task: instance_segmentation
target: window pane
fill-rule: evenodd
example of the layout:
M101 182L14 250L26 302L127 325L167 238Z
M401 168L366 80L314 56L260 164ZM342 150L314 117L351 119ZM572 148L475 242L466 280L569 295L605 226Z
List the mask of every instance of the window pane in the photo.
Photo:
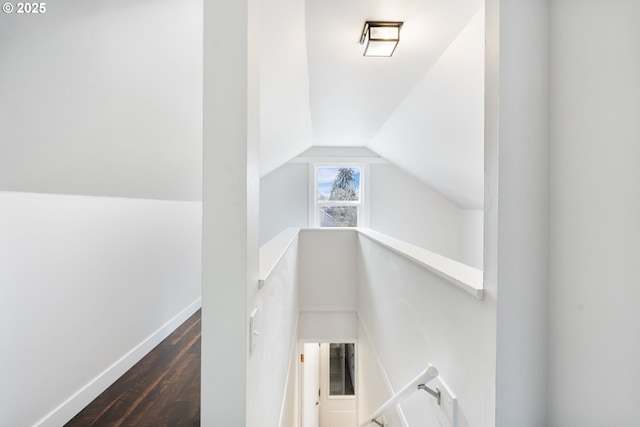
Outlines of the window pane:
M360 201L360 167L317 167L317 196L318 200L329 200L338 201L343 200L356 201Z
M325 206L320 208L320 227L357 227L358 223L358 206Z
M351 396L355 394L354 380L355 370L354 343L340 344L330 343L330 396Z

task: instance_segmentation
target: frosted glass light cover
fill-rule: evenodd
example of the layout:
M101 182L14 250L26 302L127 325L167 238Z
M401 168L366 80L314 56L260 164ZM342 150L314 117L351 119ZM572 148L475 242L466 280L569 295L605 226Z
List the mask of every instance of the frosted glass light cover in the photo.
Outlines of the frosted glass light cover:
M364 56L377 56L388 57L392 55L394 51L398 41L378 41L370 40L367 45L365 51Z
M370 30L369 36L370 40L392 40L396 42L399 38L399 27L380 27L370 26L369 32Z

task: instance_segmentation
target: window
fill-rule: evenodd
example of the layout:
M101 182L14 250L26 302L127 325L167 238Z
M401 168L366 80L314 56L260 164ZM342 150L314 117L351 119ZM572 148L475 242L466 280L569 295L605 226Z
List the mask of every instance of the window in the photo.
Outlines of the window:
M360 224L361 212L361 165L318 165L316 169L316 226L325 227L356 227Z
M329 353L329 396L351 396L355 395L355 352L354 350L355 344L351 343L331 343Z

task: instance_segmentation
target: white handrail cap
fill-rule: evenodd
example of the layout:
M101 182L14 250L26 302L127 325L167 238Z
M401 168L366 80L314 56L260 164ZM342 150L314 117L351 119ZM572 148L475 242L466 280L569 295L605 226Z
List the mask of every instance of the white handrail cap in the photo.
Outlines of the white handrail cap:
M427 370L427 374L432 377L437 377L439 374L438 370L433 366L430 366Z

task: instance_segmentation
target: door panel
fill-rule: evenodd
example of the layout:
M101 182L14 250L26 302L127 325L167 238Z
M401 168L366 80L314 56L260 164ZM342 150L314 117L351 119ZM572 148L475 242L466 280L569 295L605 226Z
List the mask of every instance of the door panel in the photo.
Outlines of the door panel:
M330 419L329 424L332 427L354 427L356 424L356 419L355 410L333 410L329 412Z
M337 344L321 343L320 348L320 383L321 387L320 400L320 427L355 427L357 422L356 412L355 379L355 344Z
M320 378L320 347L318 343L304 343L304 359L302 373L303 371L303 393L302 416L303 427L319 427L319 400Z

